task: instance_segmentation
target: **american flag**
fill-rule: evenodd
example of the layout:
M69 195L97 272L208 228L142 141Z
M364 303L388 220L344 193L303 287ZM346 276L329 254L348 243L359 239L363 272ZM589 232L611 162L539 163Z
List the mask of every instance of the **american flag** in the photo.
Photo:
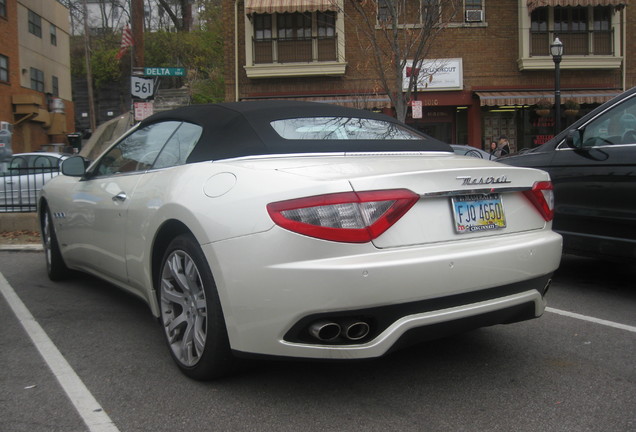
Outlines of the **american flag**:
M124 55L128 48L134 45L134 41L132 35L132 33L128 24L127 23L122 32L122 38L119 51L115 58L119 60Z

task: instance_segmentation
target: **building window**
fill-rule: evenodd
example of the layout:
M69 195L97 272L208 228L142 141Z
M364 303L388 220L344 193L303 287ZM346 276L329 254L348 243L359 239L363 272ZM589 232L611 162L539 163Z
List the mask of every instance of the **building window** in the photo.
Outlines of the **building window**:
M377 20L379 25L384 26L391 24L394 17L397 18L399 25L409 26L418 25L434 25L439 22L441 13L440 6L440 0L401 0L397 1L389 0L378 0Z
M54 97L59 97L59 82L58 77L54 76L52 76L52 90L51 92Z
M41 17L33 11L29 10L28 13L28 28L29 32L38 37L42 37Z
M7 82L9 81L8 57L4 56L5 55L0 55L0 81Z
M30 68L31 89L41 92L44 92L44 74L41 70L34 68Z
M277 15L278 53L278 63L301 62L312 62L312 13L284 13Z
M465 18L464 16L466 22L480 22L484 21L482 0L464 0L464 12Z
M530 56L546 56L550 54L549 47L555 36L559 38L565 47L564 55L576 55L580 56L593 55L614 55L612 21L612 6L590 6L558 7L539 7L532 11L531 20Z
M254 29L253 44L254 64L309 62L320 61L335 61L337 57L335 21L336 23L336 12L327 12L286 13L266 14L254 14L252 18Z
M50 41L51 45L57 46L57 33L55 25L51 24L50 27Z
M6 11L7 6L6 5L7 1L5 0L0 0L0 17L6 18L7 14L7 9Z

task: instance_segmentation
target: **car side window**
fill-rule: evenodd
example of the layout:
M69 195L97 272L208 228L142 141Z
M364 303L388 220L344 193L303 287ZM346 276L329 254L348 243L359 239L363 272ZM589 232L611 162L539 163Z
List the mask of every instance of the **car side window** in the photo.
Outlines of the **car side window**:
M201 136L203 130L200 126L193 124L184 122L179 127L172 135L161 151L152 168L165 168L185 164L187 158Z
M39 156L34 159L32 164L34 168L51 168L58 167L59 160L60 159L48 156Z
M156 123L137 130L121 141L107 152L100 160L94 172L98 176L102 176L140 171L144 171L150 168L153 164L167 140L170 138L181 123L177 121L165 121L167 122Z
M636 98L632 98L613 107L590 122L583 131L583 138L582 142L584 147L595 147L608 145L625 144L631 144L636 143Z

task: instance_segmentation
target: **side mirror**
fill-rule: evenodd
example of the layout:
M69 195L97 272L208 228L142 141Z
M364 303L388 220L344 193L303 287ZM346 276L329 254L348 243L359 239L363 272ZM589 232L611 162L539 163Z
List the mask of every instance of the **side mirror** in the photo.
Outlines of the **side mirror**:
M575 129L570 129L567 133L565 140L567 146L574 149L582 149L582 131Z
M62 162L61 169L62 174L67 176L76 177L81 177L85 175L86 171L86 162L84 158L80 156L72 156Z

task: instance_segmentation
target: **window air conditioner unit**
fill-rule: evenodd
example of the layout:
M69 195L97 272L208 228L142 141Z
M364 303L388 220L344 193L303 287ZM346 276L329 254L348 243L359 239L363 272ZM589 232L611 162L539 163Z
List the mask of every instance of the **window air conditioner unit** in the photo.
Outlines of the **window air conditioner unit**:
M5 130L11 133L13 130L13 125L10 123L4 121L0 121L0 130Z
M465 13L465 18L466 22L482 22L483 20L483 10L466 10Z

